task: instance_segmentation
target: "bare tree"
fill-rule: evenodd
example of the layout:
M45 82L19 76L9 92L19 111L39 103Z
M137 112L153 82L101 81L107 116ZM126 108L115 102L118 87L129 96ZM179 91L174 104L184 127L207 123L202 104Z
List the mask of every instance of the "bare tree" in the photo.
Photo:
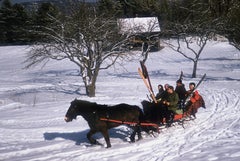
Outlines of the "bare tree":
M159 34L155 33L155 34L148 33L148 35L146 37L145 41L142 42L141 53L142 51L141 56L142 54L143 63L145 63L147 61L149 54L150 51L160 50L161 49L160 44Z
M168 41L163 41L168 44L171 49L179 53L186 58L192 61L193 63L192 78L196 78L197 72L198 62L201 54L208 41L213 38L215 32L214 32L208 28L204 28L202 25L186 24L184 25L176 24L176 27L178 27L178 33L175 33L175 39L177 42L178 43L174 44ZM189 33L189 31L194 31L194 33Z
M200 56L206 45L208 41L214 37L216 32L214 27L217 22L215 18L212 18L208 3L205 1L199 1L195 0L193 1L181 1L184 3L175 3L177 8L179 9L178 14L182 13L180 20L176 19L175 21L170 22L164 27L168 28L164 30L166 35L177 40L177 44L172 44L168 42L170 48L179 53L186 58L192 61L193 63L192 77L195 78L197 74L198 63Z
M91 12L84 10L84 13L81 9L75 12L74 14L63 20L59 20L55 19L55 23L54 28L48 27L38 32L48 37L48 42L44 43L36 44L29 53L29 54L26 60L27 65L26 67L28 68L36 64L48 61L49 59L60 60L67 59L74 63L79 67L82 79L85 85L86 89L86 94L91 97L95 97L95 92L97 77L100 70L106 69L110 67L115 63L117 59L125 55L126 51L125 44L128 40L127 35L120 36L118 33L117 23L114 19L100 15L94 14L94 10L91 10Z

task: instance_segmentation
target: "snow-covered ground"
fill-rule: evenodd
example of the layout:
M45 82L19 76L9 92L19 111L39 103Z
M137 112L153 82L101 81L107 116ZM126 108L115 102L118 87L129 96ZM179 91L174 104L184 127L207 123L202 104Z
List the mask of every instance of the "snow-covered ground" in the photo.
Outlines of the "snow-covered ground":
M194 79L190 78L192 70L192 63L180 55L175 53L167 47L159 52L151 53L146 63L155 93L159 83L163 84L168 83L175 86L175 82L178 78L181 70L184 70L184 82L187 88L189 81L198 81L203 74L207 73L207 79L199 86L199 91L205 99L207 109L201 108L197 114L197 119L186 123L184 128L178 125L164 130L155 138L144 134L144 139L135 143L128 143L128 127L120 126L109 131L112 147L107 149L101 146L91 146L86 138L89 128L85 120L81 117L69 123L64 122L64 116L72 100L79 98L103 104L109 104L126 103L141 106L140 102L145 99L148 92L137 72L139 65L138 60L126 63L123 67L116 66L110 69L100 72L97 83L96 97L92 98L86 97L81 79L78 75L78 67L66 61L58 62L52 61L43 68L39 66L29 70L23 70L26 52L30 49L26 46L12 46L0 47L0 160L8 161L41 160L66 160L87 161L100 160L111 161L116 160L143 161L177 161L181 160L210 161L218 160L239 161L240 157L240 63L240 53L226 42L210 42L201 55L197 73L198 77ZM105 145L102 135L96 134L97 140Z

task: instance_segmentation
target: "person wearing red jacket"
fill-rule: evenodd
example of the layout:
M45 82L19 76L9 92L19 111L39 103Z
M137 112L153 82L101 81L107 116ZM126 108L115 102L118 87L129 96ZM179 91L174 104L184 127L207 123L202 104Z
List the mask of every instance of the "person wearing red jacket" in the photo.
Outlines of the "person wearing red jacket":
M195 87L195 83L191 82L190 84L189 82L189 89L186 94L186 99L190 94L190 100L189 101L191 102L187 102L191 104L192 104L199 100L200 97L198 92L196 89L194 92Z
M200 107L204 107L205 109L205 103L202 97L196 89L194 92L195 87L195 83L191 82L190 84L189 82L189 90L187 92L186 98L190 96L190 99L185 101L187 101L187 102L185 106L185 110L187 113L187 115L193 115L195 119L196 118L195 114L197 113L197 109Z

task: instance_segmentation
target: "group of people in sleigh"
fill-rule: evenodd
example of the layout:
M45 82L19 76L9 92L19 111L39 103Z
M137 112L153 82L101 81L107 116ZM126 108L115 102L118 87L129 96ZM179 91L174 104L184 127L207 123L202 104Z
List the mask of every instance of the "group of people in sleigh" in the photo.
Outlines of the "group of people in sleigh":
M189 83L189 90L185 90L185 85L183 84L181 79L180 79L176 81L176 87L171 86L168 84L162 85L158 85L158 92L155 98L156 98L157 104L156 108L154 112L155 117L157 117L160 124L164 123L163 119L165 119L166 127L170 127L173 121L176 114L183 114L183 113L187 116L196 118L195 114L196 114L199 107L201 107L205 108L205 103L202 97L199 93L195 88L196 86L194 82Z

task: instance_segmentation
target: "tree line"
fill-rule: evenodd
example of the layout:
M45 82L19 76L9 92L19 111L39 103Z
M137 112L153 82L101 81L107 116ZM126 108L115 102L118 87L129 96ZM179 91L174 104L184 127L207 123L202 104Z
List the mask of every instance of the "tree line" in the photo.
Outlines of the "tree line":
M118 18L127 17L133 17L140 16L138 17L158 16L162 29L162 36L173 36L181 32L185 32L193 34L197 32L197 28L204 25L204 27L228 38L229 42L239 49L240 49L240 20L238 16L240 15L240 2L237 0L179 0L175 1L165 0L100 0L97 2L88 5L93 5L99 13L103 13L106 16ZM0 44L27 44L42 41L46 41L43 35L33 32L39 30L39 27L45 26L45 27L53 25L53 18L63 18L70 15L73 10L73 6L76 6L76 3L81 3L82 5L86 5L85 1L80 2L75 0L69 2L63 1L65 3L64 7L60 6L55 3L40 3L36 6L33 5L31 9L21 4L11 4L11 0L3 0L0 10L0 31L1 35L0 40ZM181 31L183 27L185 30Z
M30 44L34 43L38 41L45 41L43 37L39 34L38 34L34 31L37 31L40 26L48 26L52 25L52 21L51 21L50 17L56 17L60 15L60 11L57 6L51 3L43 3L39 6L38 7L34 7L30 9L22 5L17 3L13 5L10 0L4 0L2 3L0 10L0 34L1 32L0 40L0 44L2 45L17 44Z

